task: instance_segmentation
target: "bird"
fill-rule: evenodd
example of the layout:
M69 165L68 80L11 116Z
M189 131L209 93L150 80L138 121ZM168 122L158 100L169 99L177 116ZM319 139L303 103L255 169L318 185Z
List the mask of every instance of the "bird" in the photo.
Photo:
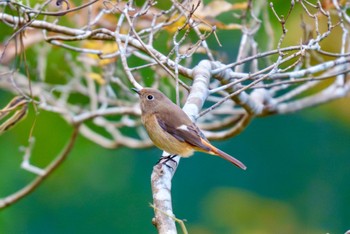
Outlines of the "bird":
M173 156L177 155L185 158L191 156L196 151L198 151L217 156L227 160L239 168L246 170L246 166L242 162L212 145L206 138L197 126L181 108L170 100L167 96L157 89L153 88L141 88L143 89L132 88L139 96L140 100L141 114L141 120L152 142L160 149L167 152Z

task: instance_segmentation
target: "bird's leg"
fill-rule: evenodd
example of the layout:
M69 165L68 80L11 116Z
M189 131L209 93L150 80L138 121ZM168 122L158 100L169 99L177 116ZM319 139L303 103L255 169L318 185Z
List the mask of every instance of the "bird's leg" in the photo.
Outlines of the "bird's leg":
M157 164L161 163L165 165L169 168L173 168L171 166L166 163L170 161L171 161L175 163L177 166L177 162L173 159L177 156L177 154L173 154L173 155L164 156L160 158L156 164Z

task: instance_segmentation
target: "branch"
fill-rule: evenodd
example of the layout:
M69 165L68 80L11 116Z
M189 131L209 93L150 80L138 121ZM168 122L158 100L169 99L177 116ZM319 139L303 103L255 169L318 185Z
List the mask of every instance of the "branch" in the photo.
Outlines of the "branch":
M155 214L154 223L160 234L164 234L177 233L175 223L172 206L171 195L171 180L176 171L179 161L179 157L176 157L174 162L168 161L166 166L161 160L158 164L154 166L151 178L151 182L153 198L153 204L156 209L154 209ZM209 82L211 75L211 63L208 61L202 61L198 66L193 69L194 81L189 95L183 109L188 116L193 120L202 107L206 98L207 99Z
M287 103L282 103L277 105L273 108L271 110L268 114L284 114L292 112L294 112L314 106L329 102L346 96L349 93L350 89L350 83L347 83L346 85L342 87L338 87L334 84L325 89L318 93L312 96L307 97L294 101Z
M73 148L75 142L78 135L79 129L79 125L75 126L74 125L74 129L69 141L66 146L63 150L56 158L56 159L43 170L43 174L36 177L31 183L27 185L23 188L16 192L4 198L0 199L0 209L4 209L4 208L13 204L23 198L27 195L32 192L61 164L67 157Z

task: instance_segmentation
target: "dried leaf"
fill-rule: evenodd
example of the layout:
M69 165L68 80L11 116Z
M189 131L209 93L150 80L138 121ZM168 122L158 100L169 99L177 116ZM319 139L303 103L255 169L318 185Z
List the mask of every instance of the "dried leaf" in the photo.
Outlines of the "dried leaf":
M26 115L28 108L28 102L24 97L18 96L14 98L13 98L4 108L0 110L0 120L7 116L8 115L12 112L15 111L13 115L0 125L0 135L4 132L8 130L22 120Z

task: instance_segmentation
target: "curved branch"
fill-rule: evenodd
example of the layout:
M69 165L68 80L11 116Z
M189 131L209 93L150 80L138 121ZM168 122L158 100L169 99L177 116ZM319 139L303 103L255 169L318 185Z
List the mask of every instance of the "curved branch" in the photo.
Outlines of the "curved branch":
M238 123L235 123L235 125L225 130L215 132L209 131L203 131L203 132L208 139L213 140L221 140L230 138L235 136L242 132L248 125L251 121L253 117L252 115L246 114L245 113L240 119Z
M23 188L16 192L4 198L0 199L0 209L2 209L13 204L23 198L27 195L35 190L56 168L63 163L63 162L67 157L73 148L75 142L79 132L79 125L76 125L71 136L69 141L66 146L63 150L56 158L51 164L46 167L43 174L36 177L31 183L27 185Z

